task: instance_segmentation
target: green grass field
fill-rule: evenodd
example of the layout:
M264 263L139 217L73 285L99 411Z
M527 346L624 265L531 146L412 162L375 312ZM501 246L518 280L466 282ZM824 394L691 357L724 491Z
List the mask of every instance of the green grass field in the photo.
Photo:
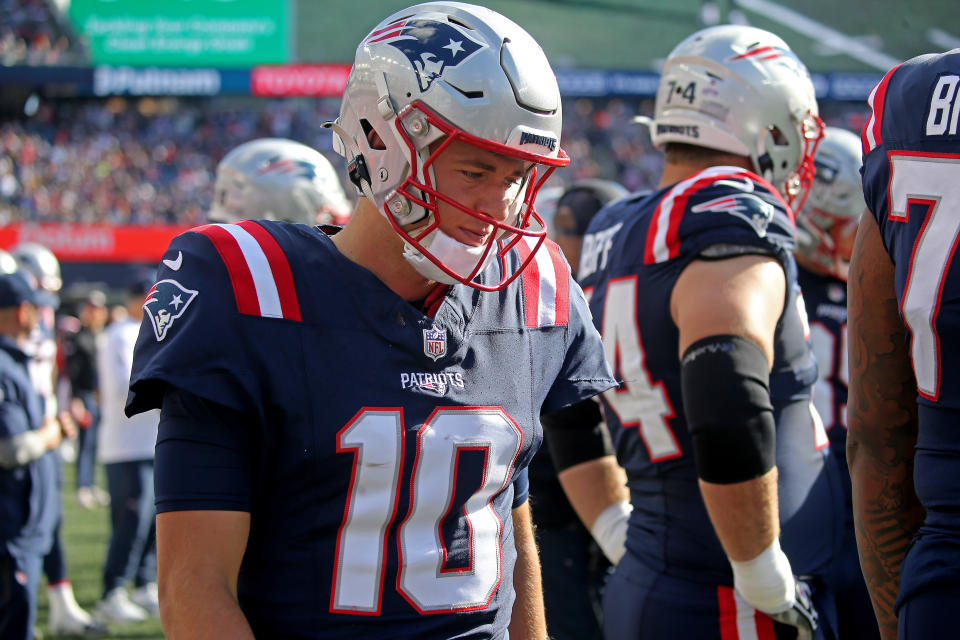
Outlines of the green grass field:
M91 510L81 509L75 498L75 470L73 465L64 465L65 485L63 497L64 519L63 532L70 577L78 603L91 613L101 596L102 584L102 569L109 536L109 507L101 507ZM153 618L141 623L125 625L111 625L110 639L163 639L163 635L159 619ZM41 579L37 629L43 633L45 638L51 638L46 625L48 613L45 579ZM98 468L100 486L105 488L102 472L102 468Z

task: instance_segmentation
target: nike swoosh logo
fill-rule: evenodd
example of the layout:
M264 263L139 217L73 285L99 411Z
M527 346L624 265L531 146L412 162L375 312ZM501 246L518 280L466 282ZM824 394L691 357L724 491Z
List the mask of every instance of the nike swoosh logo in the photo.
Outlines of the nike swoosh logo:
M181 267L183 258L182 251L178 251L178 254L175 260L166 259L162 260L163 264L169 268L174 271L178 271Z

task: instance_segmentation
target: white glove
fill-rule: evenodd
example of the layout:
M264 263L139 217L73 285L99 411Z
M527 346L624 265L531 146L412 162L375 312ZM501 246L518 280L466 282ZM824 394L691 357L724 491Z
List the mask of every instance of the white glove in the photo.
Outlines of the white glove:
M621 501L609 505L596 519L591 529L592 536L611 564L616 565L625 553L625 545L628 521L633 508L629 501Z
M771 616L776 621L799 628L799 638L811 638L818 625L818 615L810 598L810 588L805 582L797 581L793 574L789 560L781 549L778 539L774 539L773 543L756 557L748 561L738 562L730 561L734 576L734 588L747 602L755 608Z

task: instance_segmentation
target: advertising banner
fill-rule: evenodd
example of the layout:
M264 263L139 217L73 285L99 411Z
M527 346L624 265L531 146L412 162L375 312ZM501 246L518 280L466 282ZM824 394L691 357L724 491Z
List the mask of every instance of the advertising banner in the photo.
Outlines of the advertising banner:
M288 1L284 0L265 2L261 0L71 0L67 13L75 29L88 40L95 65L237 67L249 67L258 64L283 64L289 59Z
M173 238L191 227L174 225L140 226L75 225L69 224L15 224L0 228L0 248L8 249L20 243L38 243L50 249L61 262L117 262L158 263Z

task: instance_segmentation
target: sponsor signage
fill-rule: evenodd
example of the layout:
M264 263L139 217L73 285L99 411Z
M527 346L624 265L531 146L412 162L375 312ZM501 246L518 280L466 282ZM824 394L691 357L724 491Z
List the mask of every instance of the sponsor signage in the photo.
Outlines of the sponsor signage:
M130 262L159 263L160 259L174 237L188 230L188 226L163 225L153 226L121 226L54 224L15 224L0 228L0 247L8 249L20 243L31 242L45 245L62 262Z
M352 66L345 64L301 64L294 65L259 66L252 69L250 77L250 93L255 96L273 97L294 96L317 97L338 97L342 95Z
M74 27L88 42L94 64L153 66L249 67L256 64L284 63L289 60L289 46L288 1L265 2L261 0L71 0L67 13Z

